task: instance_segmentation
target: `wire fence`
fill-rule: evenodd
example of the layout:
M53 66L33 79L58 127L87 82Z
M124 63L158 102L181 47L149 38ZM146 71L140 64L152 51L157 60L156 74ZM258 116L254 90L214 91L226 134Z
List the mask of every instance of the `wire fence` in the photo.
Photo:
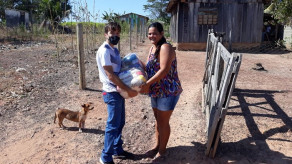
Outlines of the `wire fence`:
M39 28L40 24L33 24L29 30L22 26L15 27L13 28L9 28L4 25L0 25L0 31L3 31L0 34L0 43L8 42L11 44L19 44L29 42L31 43L46 42L55 44L57 56L60 57L62 53L70 51L70 53L75 54L77 50L76 24L76 23L75 23L70 26L66 26L62 29L55 30L53 31L46 27ZM85 54L95 52L100 45L105 41L104 30L104 24L97 24L85 22L83 25L83 30L84 46ZM122 23L122 27L121 40L118 47L122 54L127 53L126 51L132 50L136 48L140 43L144 42L146 38L146 34L145 29L140 29L135 26L130 29L130 25L126 23Z
M79 22L83 24L83 31L84 47L85 55L89 53L95 52L100 45L105 41L104 31L105 23L94 23L102 21L102 17L101 16L94 6L98 1L93 0L93 9L89 9L88 3L84 0L74 0L70 2L72 7L72 13L69 18L63 19L68 23L62 23L45 20L32 20L28 27L26 22L24 26L24 24L19 24L14 27L7 27L6 22L0 21L0 44L3 43L8 42L11 44L19 44L28 42L32 43L45 42L49 42L55 44L56 49L56 53L58 58L64 53L70 53L75 54L77 51L77 47L76 26ZM128 52L125 52L136 48L138 44L144 42L146 35L146 31L145 26L147 22L143 22L143 27L140 22L136 19L133 24L133 20L128 21L124 21L118 20L122 28L121 35L121 40L118 47L122 55ZM67 12L65 8L63 13ZM40 18L39 14L37 17Z

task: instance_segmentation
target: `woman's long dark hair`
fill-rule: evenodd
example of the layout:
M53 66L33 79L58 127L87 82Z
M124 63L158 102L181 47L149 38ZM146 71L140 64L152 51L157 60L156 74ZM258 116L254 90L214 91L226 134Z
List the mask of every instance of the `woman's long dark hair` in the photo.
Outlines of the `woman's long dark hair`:
M166 43L166 38L163 36L158 42L156 46L156 50L154 54L156 56L158 56L159 53L162 45L165 43ZM157 29L159 33L163 32L164 31L163 28L162 24L158 22L155 22L153 23L148 26L148 31L149 29L149 28L153 27Z

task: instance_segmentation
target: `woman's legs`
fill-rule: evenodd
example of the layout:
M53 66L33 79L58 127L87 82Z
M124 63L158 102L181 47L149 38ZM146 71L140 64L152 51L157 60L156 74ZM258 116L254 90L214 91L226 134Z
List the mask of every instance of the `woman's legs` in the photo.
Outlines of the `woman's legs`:
M165 111L161 111L157 109L153 109L154 113L154 116L156 112L156 114L155 119L156 117L156 128L155 126L156 132L156 149L158 149L158 153L156 157L158 157L166 153L166 148L169 138L171 129L170 131L170 128L169 121L172 114L173 110Z
M156 143L154 147L151 151L153 151L157 152L158 149L158 151L156 157L158 157L165 154L166 150L166 147L169 139L170 133L170 123L169 125L170 118L175 107L177 102L178 102L180 96L178 95L176 96L164 97L160 98L154 97L151 98L151 105L153 109L154 115L156 120L155 125L155 131Z
M156 122L155 120L155 134L156 142L154 146L151 150L152 151L157 151L159 148L159 135L158 128L157 119L157 115L158 109L154 108L153 109L153 110Z

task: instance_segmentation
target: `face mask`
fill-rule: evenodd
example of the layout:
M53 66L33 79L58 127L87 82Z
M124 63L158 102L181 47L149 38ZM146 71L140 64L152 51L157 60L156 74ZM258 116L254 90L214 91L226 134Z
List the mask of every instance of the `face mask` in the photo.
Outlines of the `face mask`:
M117 45L120 39L120 37L116 36L113 36L109 37L109 42L114 45Z

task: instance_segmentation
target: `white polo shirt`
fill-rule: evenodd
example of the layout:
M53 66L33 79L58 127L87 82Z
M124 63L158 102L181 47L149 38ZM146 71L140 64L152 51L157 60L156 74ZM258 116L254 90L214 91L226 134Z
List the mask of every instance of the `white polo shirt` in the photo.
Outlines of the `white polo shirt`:
M104 42L99 48L96 54L96 59L99 72L99 76L100 80L103 84L103 91L108 92L117 92L116 85L111 81L109 79L104 70L103 66L112 66L113 70L116 75L120 72L121 66L121 59L120 54L117 48L113 48L106 42Z

